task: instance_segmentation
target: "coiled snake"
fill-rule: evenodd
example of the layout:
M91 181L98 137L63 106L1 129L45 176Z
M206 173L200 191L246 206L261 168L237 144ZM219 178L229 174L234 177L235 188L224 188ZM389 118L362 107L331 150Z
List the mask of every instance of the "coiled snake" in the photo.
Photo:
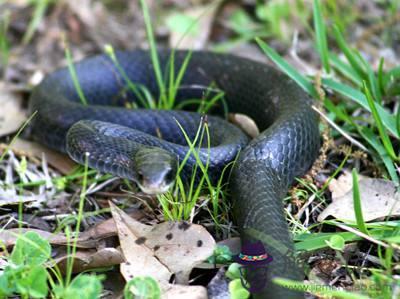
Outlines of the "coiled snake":
M212 177L218 177L222 169L240 152L229 183L234 205L234 214L241 233L242 240L260 239L274 260L268 267L268 281L275 276L299 280L303 277L292 259L293 245L283 213L282 200L295 176L303 175L318 155L319 145L318 116L310 108L311 100L292 80L269 66L236 56L206 52L193 52L176 97L177 104L187 99L202 99L208 87L214 86L225 93L224 98L229 112L246 114L255 121L261 132L259 136L249 142L239 129L212 116L207 118L211 136L211 149L202 149L200 155L205 162L209 153L209 171ZM127 88L128 82L108 56L101 55L81 61L75 65L78 80L89 105L82 105L68 69L61 69L49 75L33 91L30 103L30 110L38 112L31 126L34 138L40 142L59 151L68 152L72 158L81 163L85 161L85 152L89 152L88 161L90 167L134 180L145 191L152 193L167 189L174 179L177 156L180 160L187 152L186 141L178 124L193 138L201 120L199 114L176 111L157 111L123 108L128 101L138 101L136 94ZM141 50L127 52L117 52L116 57L125 74L133 83L145 86L158 99L159 91L149 53ZM264 291L255 297L288 298L302 295L269 282ZM159 51L159 58L162 70L169 70L170 51ZM188 52L176 51L174 60L175 70L179 70ZM223 110L218 104L211 114L221 114ZM191 167L195 161L192 157L186 166ZM146 146L137 146L138 141ZM152 147L162 147L161 151Z

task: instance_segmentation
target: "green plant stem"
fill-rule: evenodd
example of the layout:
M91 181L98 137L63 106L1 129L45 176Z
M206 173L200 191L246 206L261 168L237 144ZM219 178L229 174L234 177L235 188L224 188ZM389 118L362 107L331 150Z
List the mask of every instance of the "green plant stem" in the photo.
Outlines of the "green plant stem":
M77 244L79 236L81 222L83 218L83 214L84 204L86 196L87 183L88 163L88 156L86 156L85 160L84 169L84 173L81 192L80 195L78 213L77 223L76 225L75 234L72 247L71 256L68 263L67 268L66 282L65 285L68 286L71 282L74 260L76 253Z
M354 209L357 225L360 231L364 233L365 234L369 235L369 233L365 225L365 222L363 218L361 199L358 181L358 177L357 172L355 168L353 168L352 172L353 192L353 199Z

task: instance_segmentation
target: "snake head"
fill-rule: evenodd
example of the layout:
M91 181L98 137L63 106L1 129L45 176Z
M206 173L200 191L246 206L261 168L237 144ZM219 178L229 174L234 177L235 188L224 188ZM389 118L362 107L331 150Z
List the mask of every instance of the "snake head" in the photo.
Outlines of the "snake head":
M177 160L174 155L160 148L145 147L138 150L135 154L134 160L136 177L135 181L143 192L149 194L158 194L165 193L173 184L176 178L177 166Z

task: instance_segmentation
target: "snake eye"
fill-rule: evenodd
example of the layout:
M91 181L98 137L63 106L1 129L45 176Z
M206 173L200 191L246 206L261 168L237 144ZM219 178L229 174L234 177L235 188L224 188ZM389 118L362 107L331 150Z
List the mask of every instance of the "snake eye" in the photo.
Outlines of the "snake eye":
M171 169L170 171L169 169L165 176L165 180L168 184L169 183L175 180L175 172Z
M144 178L143 174L141 174L143 173L139 171L138 173L137 171L137 178L140 183L142 183Z

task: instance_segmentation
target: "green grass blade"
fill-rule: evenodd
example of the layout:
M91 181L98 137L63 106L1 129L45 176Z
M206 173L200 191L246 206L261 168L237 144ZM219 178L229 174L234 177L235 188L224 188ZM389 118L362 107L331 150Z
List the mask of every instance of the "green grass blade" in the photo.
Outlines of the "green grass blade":
M381 95L385 95L384 75L383 67L384 65L384 59L385 58L381 57L379 62L378 73L378 84Z
M374 150L378 153L377 162L383 162L391 178L394 182L399 183L400 181L395 168L392 160L387 153L379 138L370 128L364 126L360 126L355 123L351 117L344 111L338 107L336 107L328 98L324 102L325 108L332 113L335 117L344 122L349 123L352 128L356 128L357 132L369 143ZM323 190L324 188L320 189Z
M322 79L322 82L325 87L329 88L338 93L344 96L357 103L364 108L369 111L371 111L368 101L365 95L361 92L349 86L333 80L331 79ZM394 116L389 113L379 104L375 102L375 107L382 122L387 130L396 137L399 138L399 134L396 125L396 120Z
M187 55L186 55L184 60L181 66L176 79L175 82L174 88L175 92L177 91L180 85L187 68L192 56L192 50L189 50Z
M70 257L67 263L67 269L66 280L65 284L67 287L70 283L72 278L73 268L74 263L76 255L77 248L77 244L79 236L81 224L84 216L84 205L86 197L86 192L88 184L88 170L89 172L88 163L89 156L88 153L85 157L84 172L83 180L82 182L82 186L79 197L79 205L78 210L77 221L71 249L71 255L67 255Z
M157 48L153 31L152 26L151 20L148 7L145 0L140 0L146 29L147 37L149 43L150 49L150 54L152 62L153 68L156 78L160 93L160 101L166 103L167 103L166 92L165 90L166 88L162 74Z
M37 0L32 2L35 4L33 15L31 20L29 23L27 30L24 35L22 41L23 44L25 45L29 43L43 18L49 5L53 0Z
M353 199L354 209L356 220L357 225L359 230L364 233L368 235L369 234L367 229L365 225L365 223L362 212L361 198L360 193L358 181L358 177L357 172L355 168L353 168L352 172L353 192Z
M332 53L329 53L329 57L331 65L337 70L345 77L351 81L355 84L360 87L362 86L362 78L357 74L359 73L355 72L353 68L344 62L336 55Z
M10 13L7 9L4 14L0 16L0 63L1 63L3 67L3 71L5 71L6 67L7 67L9 58L10 46L7 36L7 32L9 27L10 21Z
M326 30L324 22L320 5L320 0L313 0L313 12L314 26L316 37L316 46L318 50L320 56L321 62L326 73L329 74L330 72L329 55L327 43Z
M178 72L175 79L175 52L174 48L171 52L170 57L168 63L169 68L168 85L169 83L168 92L168 102L167 106L161 108L166 109L173 109L175 105L175 99L177 94L183 78L192 56L192 52L190 49L184 59L183 63L182 63Z
M349 151L344 158L340 164L336 169L333 174L329 176L329 177L323 185L318 191L319 197L322 197L325 191L329 186L333 179L337 177L337 176L343 169L346 163L350 156L351 152Z
M260 47L269 58L285 73L292 79L304 90L313 97L317 99L319 98L318 94L315 89L313 85L306 77L302 75L294 68L290 65L273 49L260 39L256 37L256 41Z
M358 58L354 55L353 51L348 45L339 29L335 24L333 27L333 31L334 35L339 47L342 51L350 64L362 79L367 79L367 77L365 71L360 65Z
M205 104L201 111L198 112L205 114L208 113L209 110L219 101L221 101L221 103L224 99L225 93L221 91L217 94Z
M400 106L397 107L396 116L396 128L399 135L400 135Z
M375 98L377 102L381 104L382 102L382 98L381 93L379 87L378 80L376 79L374 71L371 66L361 55L357 50L356 52L355 52L360 61L362 61L366 70L367 70L367 77L368 81L367 81L372 92L373 97Z
M296 251L313 251L319 249L328 247L326 242L334 235L338 235L342 237L346 242L352 242L358 240L362 238L350 232L341 232L339 233L306 233L300 234L295 236L295 242L296 240L295 247Z
M106 54L110 58L120 74L127 84L129 89L134 93L136 97L143 107L150 109L155 109L155 104L152 96L150 92L145 86L136 84L131 81L129 77L121 66L115 54L114 50L112 46L108 44L104 45L104 50Z
M370 129L366 127L362 127L361 129L360 127L359 133L372 147L377 152L379 157L383 162L388 172L390 177L395 183L399 184L400 180L395 167L391 158L390 158L381 142L375 133Z
M169 109L172 109L170 106L171 102L174 102L176 92L177 92L175 88L174 89L175 75L175 52L176 51L172 50L170 55L169 60L167 65L169 66L169 75L167 79L168 81L168 107L170 107ZM168 109L169 108L165 107L165 109ZM162 104L161 102L158 104Z
M384 76L384 83L385 89L387 88L387 84L391 82L389 81L395 80L400 78L400 66L396 67L395 67L388 71Z
M74 87L77 93L79 98L83 105L87 105L89 103L88 102L80 85L77 75L74 65L71 52L70 51L69 47L66 40L65 41L65 55L67 62L68 69L73 82Z
M370 110L375 121L383 144L386 150L390 157L394 160L399 160L399 159L395 153L394 150L393 146L389 137L386 131L382 122L381 116L380 116L376 107L376 104L372 97L372 96L365 82L364 83L364 90L370 109Z
M30 117L26 120L17 132L15 136L14 136L9 144L4 150L1 156L0 157L0 161L2 161L9 150L15 142L25 128L31 121L35 116L37 113L37 111L34 111Z

